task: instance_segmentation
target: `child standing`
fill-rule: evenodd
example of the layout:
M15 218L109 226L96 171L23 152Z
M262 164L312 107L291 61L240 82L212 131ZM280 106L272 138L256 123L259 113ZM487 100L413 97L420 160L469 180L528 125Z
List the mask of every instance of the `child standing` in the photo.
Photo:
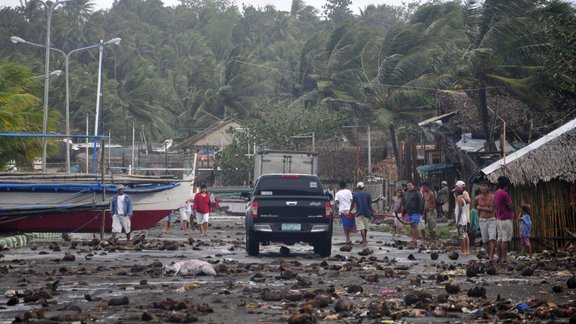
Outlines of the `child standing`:
M394 218L393 224L394 232L393 236L397 236L401 234L401 230L403 226L402 213L403 208L402 203L403 193L401 189L396 191L396 195L392 199L390 206L390 211Z
M529 257L532 257L532 252L530 240L530 235L532 224L530 213L530 205L526 204L522 204L520 209L520 214L523 214L519 220L521 240L521 256L525 256L525 248L528 248Z

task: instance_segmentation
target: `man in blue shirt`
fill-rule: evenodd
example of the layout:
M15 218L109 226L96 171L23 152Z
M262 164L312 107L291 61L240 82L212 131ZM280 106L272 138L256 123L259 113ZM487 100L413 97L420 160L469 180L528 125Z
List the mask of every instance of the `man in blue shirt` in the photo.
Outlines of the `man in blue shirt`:
M353 194L353 198L351 206L351 210L356 209L356 229L361 232L362 240L361 245L366 246L367 244L367 233L368 227L370 223L371 218L374 212L372 205L372 198L369 192L365 191L365 186L363 182L358 182L357 187L357 191Z

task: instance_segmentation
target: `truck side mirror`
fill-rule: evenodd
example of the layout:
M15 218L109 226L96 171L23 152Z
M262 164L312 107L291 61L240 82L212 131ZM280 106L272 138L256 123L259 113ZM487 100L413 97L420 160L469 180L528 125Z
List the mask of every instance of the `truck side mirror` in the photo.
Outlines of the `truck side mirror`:
M249 201L251 198L251 194L248 192L244 192L240 193L240 198L245 201Z

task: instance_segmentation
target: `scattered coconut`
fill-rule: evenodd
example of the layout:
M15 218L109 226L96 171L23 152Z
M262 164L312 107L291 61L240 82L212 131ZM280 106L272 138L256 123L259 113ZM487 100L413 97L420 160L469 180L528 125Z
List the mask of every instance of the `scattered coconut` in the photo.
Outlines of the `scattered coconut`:
M449 294L457 294L460 290L460 285L457 281L451 280L446 284L445 288L446 290Z
M452 260L457 260L459 257L459 253L455 251L453 251L448 254L448 258Z

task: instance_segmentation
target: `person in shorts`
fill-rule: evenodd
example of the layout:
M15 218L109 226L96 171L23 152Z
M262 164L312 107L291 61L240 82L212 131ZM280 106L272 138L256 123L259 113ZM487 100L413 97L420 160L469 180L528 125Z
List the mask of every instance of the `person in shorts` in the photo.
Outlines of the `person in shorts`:
M343 226L343 230L346 238L345 243L350 244L351 242L350 237L350 233L355 233L356 231L355 217L351 213L351 206L353 198L353 194L350 190L345 187L347 186L346 182L340 182L339 186L340 190L335 194L335 204L337 208Z
M497 228L499 249L498 254L498 261L502 263L507 263L507 257L508 243L512 240L513 232L513 226L512 221L515 217L514 211L511 198L507 191L510 184L511 184L510 179L504 176L500 176L497 181L498 183L498 187L494 198L497 216L498 227Z
M525 249L529 250L528 251L529 257L532 257L532 250L530 240L530 234L532 226L530 211L530 205L522 204L520 211L522 215L518 221L520 225L521 247L521 256L525 256Z
M436 241L436 235L435 235L437 224L436 196L429 182L424 182L423 185L424 212L424 217L426 221L427 229L428 227L430 241L434 244ZM423 235L424 238L424 232Z
M202 185L199 192L194 196L193 209L196 214L196 221L199 227L201 236L207 236L208 227L209 223L209 217L211 210L211 199L210 195L207 190L207 185Z
M367 244L367 233L372 216L374 212L372 205L372 199L370 193L365 190L365 186L363 182L357 182L357 191L353 194L353 198L350 210L356 209L356 216L355 220L356 224L356 229L361 232L362 240L361 245L366 246Z
M401 189L397 189L394 197L392 198L391 203L389 208L393 217L394 217L393 222L394 234L392 235L396 236L401 234L401 230L404 224L402 217L402 212L403 208L402 204L403 196L403 192Z
M454 190L455 200L455 223L457 227L458 237L460 244L461 248L461 252L466 255L470 254L470 249L468 233L468 221L466 215L467 211L466 200L463 194L464 188L460 186L456 186Z
M193 197L191 197L182 204L179 208L179 212L181 224L181 229L183 230L184 234L184 235L188 235L188 230L190 227L190 218L192 213Z
M131 221L130 219L133 213L132 204L129 196L124 192L126 188L122 185L116 185L117 193L112 199L111 203L112 225L112 235L111 239L114 244L116 243L116 235L124 230L126 234L127 242L130 242L131 225Z
M480 184L480 194L476 196L474 201L475 207L479 214L479 223L482 241L485 246L487 256L490 261L493 257L495 252L497 235L497 222L494 211L494 194L490 193L488 181L483 180Z
M422 194L415 187L413 181L407 181L406 186L407 190L404 196L403 205L406 212L408 216L408 222L410 223L412 230L412 244L417 244L419 225L423 211L424 207L424 202Z

